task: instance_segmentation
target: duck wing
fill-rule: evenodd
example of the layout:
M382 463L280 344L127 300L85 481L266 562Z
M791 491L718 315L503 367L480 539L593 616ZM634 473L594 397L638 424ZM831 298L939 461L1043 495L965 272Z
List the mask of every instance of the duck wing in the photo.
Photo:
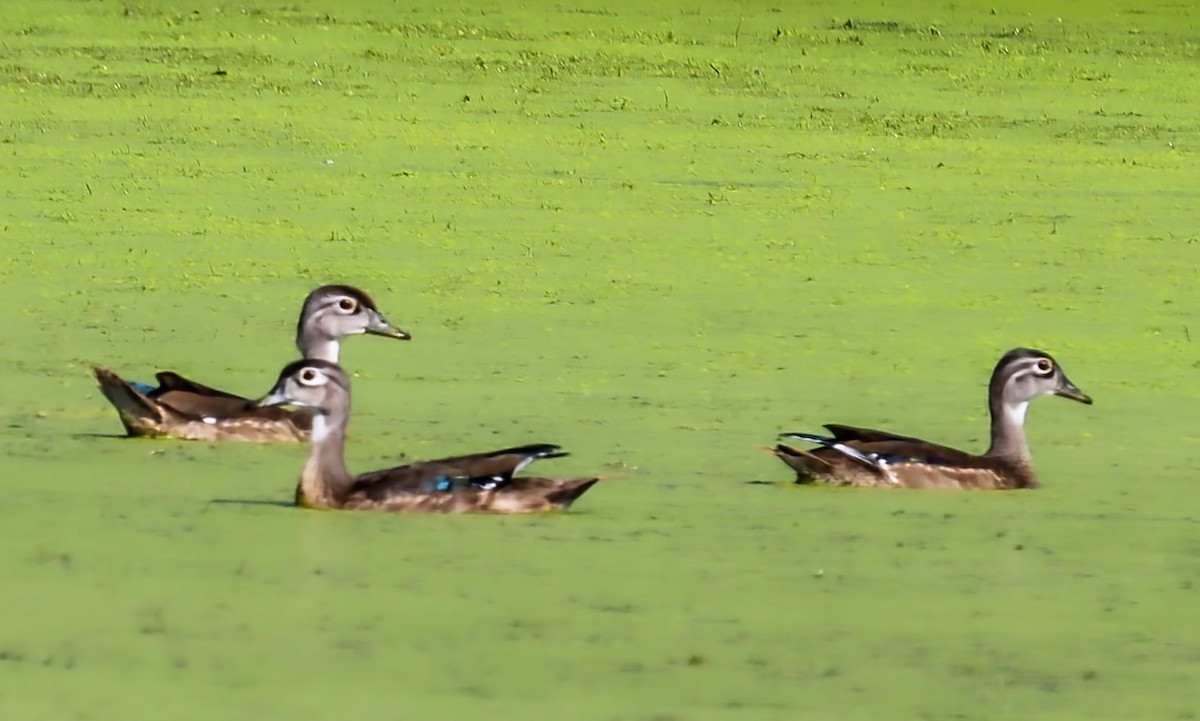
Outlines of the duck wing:
M896 441L924 442L919 439L912 437L899 435L884 431L839 424L825 424L824 426L833 436L838 441L852 441L873 442Z
M543 458L553 458L567 455L559 446L550 444L534 444L525 446L419 462L397 467L362 474L356 477L353 488L373 498L392 492L410 493L447 491L472 487L485 490L495 489L512 483L514 475L534 461Z
M245 401L250 400L241 396L209 387L186 378L172 371L158 371L155 376L159 386L148 394L152 397L157 397L170 392L184 392L213 397L217 397Z
M447 512L480 511L510 513L565 509L597 481L596 477L565 480L515 476L535 460L567 456L559 446L551 444L533 444L524 446L421 462L358 475L349 491L347 507L379 507L391 510Z
M882 464L892 465L899 464L921 464L933 466L961 466L973 464L980 460L977 456L955 449L916 439L896 439L869 441L859 441L855 440L843 442L831 439L813 453L831 452L844 454L861 461L878 467Z
M155 374L160 386L147 394L148 397L181 413L194 418L203 419L224 419L242 417L249 415L257 417L261 415L250 399L194 382L171 371L161 371Z

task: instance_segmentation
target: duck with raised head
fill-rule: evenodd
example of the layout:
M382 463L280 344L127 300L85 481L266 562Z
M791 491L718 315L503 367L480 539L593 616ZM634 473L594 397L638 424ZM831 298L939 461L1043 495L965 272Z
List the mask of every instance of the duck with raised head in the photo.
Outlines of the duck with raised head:
M980 489L1005 490L1038 488L1023 427L1029 402L1040 395L1053 394L1090 405L1093 401L1067 378L1059 364L1046 352L1019 347L1006 353L998 362L990 379L988 403L991 420L991 445L982 455L976 455L911 437L875 430L832 424L824 426L832 436L797 433L782 433L780 437L816 443L817 449L802 451L780 443L771 450L796 473L798 484L814 484L925 489Z
M316 509L335 509L449 513L476 512L513 514L565 510L600 479L596 476L562 480L516 475L535 460L567 456L556 444L537 444L423 462L356 475L349 473L344 460L344 446L351 399L349 378L339 366L328 361L309 359L293 362L283 369L270 393L257 402L266 408L286 404L309 409L313 414L310 455L302 471L295 493L295 505Z
M158 387L128 382L107 368L93 366L93 371L103 394L116 409L128 435L211 441L233 440L265 442L306 440L312 419L305 411L258 407L250 399L193 382L171 371L157 372ZM368 334L403 340L411 339L409 334L392 326L380 312L372 298L359 288L343 285L327 285L314 289L305 299L296 328L296 346L304 357L338 362L341 340L351 335Z

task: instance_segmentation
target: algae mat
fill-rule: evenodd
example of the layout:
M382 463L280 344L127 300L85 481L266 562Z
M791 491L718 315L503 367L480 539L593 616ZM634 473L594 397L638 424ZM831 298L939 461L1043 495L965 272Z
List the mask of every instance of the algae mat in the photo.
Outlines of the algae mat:
M5 718L707 719L720 718L1194 718L1200 711L1198 445L1192 309L1197 306L1197 20L1188 4L750 3L389 4L82 2L5 3L0 43L4 335L0 489L0 714ZM164 367L247 394L264 393L293 351L288 340L303 293L330 280L363 285L413 343L352 339L344 355L357 391L349 457L353 467L537 441L560 442L574 453L544 470L613 475L567 514L540 518L396 517L301 512L285 507L304 449L127 441L86 371L94 360L141 379ZM784 468L757 448L777 433L836 421L888 428L977 449L984 441L983 384L996 357L1015 344L1049 349L1097 405L1036 402L1029 429L1045 490L1010 494L868 493L791 488Z

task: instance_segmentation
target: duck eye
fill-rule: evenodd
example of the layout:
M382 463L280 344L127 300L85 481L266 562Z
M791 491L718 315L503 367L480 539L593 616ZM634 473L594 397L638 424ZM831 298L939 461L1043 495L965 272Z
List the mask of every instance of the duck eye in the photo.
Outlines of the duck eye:
M1037 361L1036 368L1039 373L1045 375L1049 375L1053 369L1053 363L1049 360L1044 358Z
M306 368L299 374L300 381L306 384L312 384L317 378L317 371L311 368Z
M344 311L350 313L354 312L357 308L357 304L352 298L342 298L338 303L339 308Z

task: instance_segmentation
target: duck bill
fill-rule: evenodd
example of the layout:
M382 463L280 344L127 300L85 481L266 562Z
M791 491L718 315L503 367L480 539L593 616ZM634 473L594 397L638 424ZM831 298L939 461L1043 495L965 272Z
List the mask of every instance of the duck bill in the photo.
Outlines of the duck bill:
M1093 403L1093 399L1068 380L1064 378L1058 388L1054 390L1054 394L1066 398L1085 404L1090 405Z
M410 334L393 326L381 315L374 311L369 311L369 318L367 327L365 332L368 334L377 335L402 340L411 340Z

